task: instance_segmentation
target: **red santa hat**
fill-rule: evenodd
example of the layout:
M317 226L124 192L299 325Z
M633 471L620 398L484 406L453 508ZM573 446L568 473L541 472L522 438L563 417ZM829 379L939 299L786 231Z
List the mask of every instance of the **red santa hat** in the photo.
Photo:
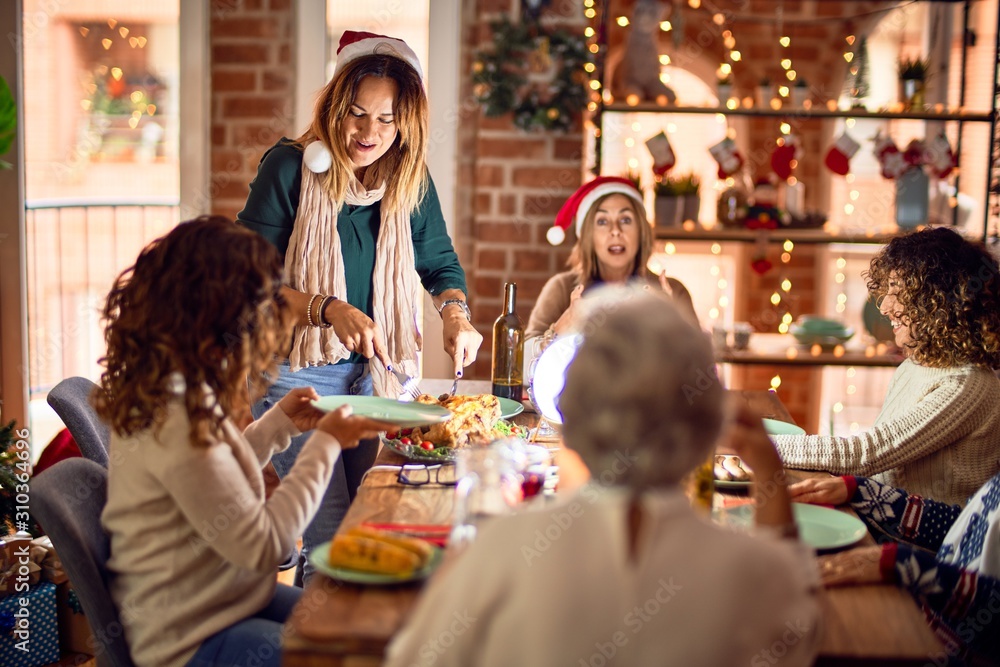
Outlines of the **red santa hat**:
M621 194L631 198L641 207L643 203L641 194L632 181L621 177L601 176L583 185L572 195L566 201L556 216L553 226L547 230L546 237L550 244L559 246L565 239L565 231L573 224L578 238L581 232L583 222L588 212L597 200L611 194Z
M350 62L360 57L368 55L391 55L403 60L413 67L422 80L422 70L418 59L414 51L402 40L373 33L360 31L345 31L341 37L337 52L337 60L334 72L334 77Z

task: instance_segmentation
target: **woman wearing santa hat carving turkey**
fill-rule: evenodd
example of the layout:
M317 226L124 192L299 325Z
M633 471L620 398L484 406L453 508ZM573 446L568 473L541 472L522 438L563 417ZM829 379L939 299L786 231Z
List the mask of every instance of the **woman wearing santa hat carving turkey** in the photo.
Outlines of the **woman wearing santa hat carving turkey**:
M537 352L556 336L565 332L572 324L576 303L584 291L593 285L604 283L621 283L638 280L659 286L672 297L682 313L697 327L698 321L689 291L681 282L662 273L657 276L646 267L652 253L653 235L645 214L641 194L630 180L618 177L601 176L581 186L564 204L546 235L551 245L560 245L565 239L565 231L572 225L578 238L568 262L569 270L555 275L546 283L530 315L525 335L528 340L525 358L531 357L531 346Z
M263 155L239 221L267 237L284 255L287 282L284 295L297 317L292 348L276 382L253 411L260 415L294 386L314 386L320 395L372 394L395 397L400 393L399 383L385 367L390 363L412 375L421 341L416 322L420 283L430 294L443 319L444 349L454 360L456 377L474 361L483 337L473 328L467 304L465 278L442 218L438 197L426 167L428 105L418 58L403 41L378 35L348 31L341 39L334 76L319 95L311 127L294 141L283 139ZM369 440L339 462L319 513L305 532L298 573L309 577L308 550L333 536L364 473L374 460L378 442ZM280 476L289 471L301 444L294 442L287 452L273 460Z

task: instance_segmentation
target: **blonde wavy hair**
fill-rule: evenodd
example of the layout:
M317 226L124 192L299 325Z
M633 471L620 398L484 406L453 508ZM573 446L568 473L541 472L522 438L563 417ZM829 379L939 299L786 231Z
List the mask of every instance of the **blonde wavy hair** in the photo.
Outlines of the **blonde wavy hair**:
M367 76L392 79L397 85L397 94L393 110L398 135L389 150L371 166L365 176L366 182L377 184L386 181L386 191L381 204L390 211L409 212L415 209L426 191L427 179L428 102L419 74L404 60L391 55L377 54L360 57L347 64L322 90L317 101L311 127L293 142L301 148L316 140L322 141L331 151L335 159L323 182L324 187L338 206L343 204L350 179L354 177L352 164L343 140L342 127L356 98L360 82Z
M580 236L573 248L566 265L576 273L579 284L586 286L602 281L594 243L594 223L601 204L609 197L619 193L612 193L597 199L587 212L582 223ZM640 206L633 198L626 196L639 226L639 247L630 274L635 277L648 277L647 263L652 253L654 238L652 228L648 221L644 207Z
M135 263L116 279L103 310L107 354L99 361L105 368L93 400L97 413L122 437L159 426L166 420L168 404L176 398L178 373L184 382L184 402L191 426L191 442L204 446L221 437L222 423L228 415L242 415L248 410L247 377L275 378L277 353L288 345L292 318L281 293L283 265L277 250L260 235L220 216L205 216L179 224L167 235L150 243L141 253Z
M994 369L1000 368L1000 273L996 259L982 243L969 241L950 229L942 227L920 231L894 238L874 256L864 276L871 296L877 299L887 294L891 282L896 287L895 296L900 307L899 318L909 321L912 341L908 345L910 359L924 366L946 368L969 364Z

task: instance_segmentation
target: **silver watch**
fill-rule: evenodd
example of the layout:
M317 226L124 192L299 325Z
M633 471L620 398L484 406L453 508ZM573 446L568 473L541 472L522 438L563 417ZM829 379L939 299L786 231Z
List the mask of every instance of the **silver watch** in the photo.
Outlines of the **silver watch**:
M443 315L444 308L450 305L458 305L463 311L469 322L472 321L471 311L466 301L462 299L455 298L444 301L438 309L439 314Z

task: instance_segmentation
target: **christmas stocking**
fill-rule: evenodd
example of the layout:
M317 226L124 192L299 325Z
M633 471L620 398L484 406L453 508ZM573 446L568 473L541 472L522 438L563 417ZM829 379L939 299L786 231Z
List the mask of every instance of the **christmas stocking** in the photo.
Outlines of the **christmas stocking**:
M929 142L925 148L925 161L929 166L933 175L940 179L946 178L958 164L953 150L943 132Z
M835 141L828 151L824 159L824 164L834 173L843 176L847 175L850 169L849 162L860 146L845 130Z
M791 134L784 138L783 143L775 148L771 155L770 160L772 169L777 176L783 180L787 180L791 175L793 168L793 163L797 158L798 149L796 140Z
M923 165L925 161L926 148L924 142L918 139L913 139L907 146L906 150L903 154L903 158L907 166L907 169L914 167L919 167Z
M711 154L718 163L718 178L724 179L738 172L743 165L744 161L734 141L727 137L717 144L708 149Z
M648 149L653 158L653 171L656 176L662 176L674 166L676 162L676 158L666 134L662 132L652 137L645 142Z
M889 136L876 135L875 140L874 153L881 167L881 173L884 178L889 179L895 179L907 170L909 166L893 140Z

